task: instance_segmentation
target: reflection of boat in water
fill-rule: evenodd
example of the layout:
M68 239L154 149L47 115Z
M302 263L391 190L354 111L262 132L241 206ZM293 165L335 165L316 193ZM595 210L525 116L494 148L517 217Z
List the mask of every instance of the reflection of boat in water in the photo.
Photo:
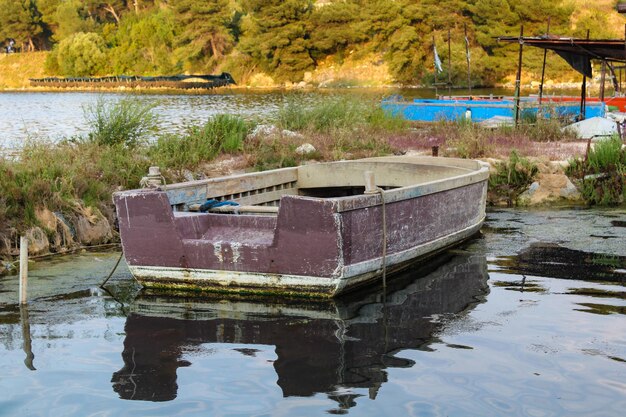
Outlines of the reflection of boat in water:
M155 401L173 400L178 395L177 368L192 365L199 345L215 343L275 346L277 359L273 364L283 396L309 396L319 393L327 393L343 407L353 403L349 388L368 388L372 399L387 378L386 368L412 366L412 361L394 355L400 350L427 347L435 339L444 324L432 319L436 315L457 314L478 302L488 290L486 261L484 256L462 253L446 255L435 259L427 271L426 267L407 271L390 284L385 298L381 293L352 294L350 299L326 300L283 299L281 303L273 299L267 303L247 297L220 299L218 295L203 299L168 298L158 295L142 295L131 305L132 313L127 319L123 356L124 366L112 376L113 389L124 399ZM254 349L237 349L245 355L254 355Z

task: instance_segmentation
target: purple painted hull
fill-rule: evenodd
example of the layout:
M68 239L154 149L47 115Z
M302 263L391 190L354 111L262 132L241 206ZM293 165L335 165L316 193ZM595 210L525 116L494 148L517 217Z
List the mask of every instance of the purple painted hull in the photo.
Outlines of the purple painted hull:
M479 230L485 215L487 168L477 162L439 158L392 157L324 164L281 170L280 174L297 187L280 196L277 214L197 213L172 210L184 206L182 195L201 201L226 180L230 191L219 196L245 200L256 182L264 182L264 173L184 184L181 188L125 191L114 195L124 253L131 272L143 284L150 287L265 293L275 292L300 295L333 296L379 279L383 268L390 272L400 269L417 260L432 255L469 237ZM373 170L384 190L384 198L379 194L363 194L335 197L314 197L306 195L306 190L336 187L344 182L355 187L363 170ZM411 184L412 180L422 177L427 181Z

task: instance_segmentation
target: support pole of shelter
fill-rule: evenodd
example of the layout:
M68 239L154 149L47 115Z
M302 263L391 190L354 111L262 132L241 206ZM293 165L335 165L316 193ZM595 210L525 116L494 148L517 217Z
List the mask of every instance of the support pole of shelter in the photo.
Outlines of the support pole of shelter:
M519 46L519 52L517 73L516 77L515 86L515 95L514 114L514 118L515 126L517 126L519 122L520 116L520 110L521 76L522 67L523 47L523 24L520 29Z
M600 102L604 103L605 95L605 89L606 71L607 65L606 60L602 60L601 69L601 74L599 98Z
M623 69L620 68L619 73L619 90L621 93L622 89L622 73ZM626 24L624 24L624 53L626 56Z
M28 239L24 236L20 236L20 261L19 284L19 292L20 304L27 304L27 287L28 265Z
M468 25L464 24L464 30L466 49L467 72L468 87L469 93L468 93L471 99L471 82L470 61L470 56L469 41L467 35L467 26Z
M580 112L580 116L581 120L585 120L586 100L587 79L586 75L583 75L582 86L581 91ZM586 39L589 40L590 32L588 29Z
M434 79L435 91L435 98L439 98L438 93L438 70L436 61L437 57L435 57ZM436 51L435 46L435 37L434 34L432 39L433 43L433 51Z
M452 86L451 77L452 66L451 61L451 31L449 27L448 32L448 96L451 96L451 84Z
M545 71L547 56L547 49L544 49L544 54L543 58L542 71L541 80L539 89L539 93L538 102L540 106L542 104L543 92L545 76ZM547 37L549 36L550 28L550 18L548 18L548 20L546 36Z

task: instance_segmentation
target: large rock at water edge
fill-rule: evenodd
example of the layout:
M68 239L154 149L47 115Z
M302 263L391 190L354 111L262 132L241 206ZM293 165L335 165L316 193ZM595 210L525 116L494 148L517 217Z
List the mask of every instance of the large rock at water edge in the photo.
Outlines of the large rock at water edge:
M79 242L84 245L96 245L109 242L113 238L113 234L109 221L100 213L98 212L93 215L88 217L82 215L78 215L75 221L76 237Z
M537 175L537 180L523 193L518 198L518 204L521 205L535 206L552 203L579 203L583 201L580 193L566 175L562 174L553 174L541 173Z

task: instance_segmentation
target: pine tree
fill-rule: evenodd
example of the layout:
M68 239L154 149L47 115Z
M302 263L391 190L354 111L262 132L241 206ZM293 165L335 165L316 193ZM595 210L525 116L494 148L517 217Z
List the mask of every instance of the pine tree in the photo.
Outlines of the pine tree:
M301 0L250 0L245 3L245 10L248 14L242 27L243 31L240 44L240 50L250 55L261 68L281 81L285 80L296 81L302 79L304 72L314 67L314 62L310 53L310 36L307 29L307 23L313 7L311 1Z
M15 39L16 43L24 45L24 49L32 51L35 50L35 41L43 32L43 28L41 18L41 14L38 9L34 0L17 1L11 0L0 0L0 39L4 39L8 38Z
M210 0L206 1L188 0L172 0L170 3L175 13L180 32L178 42L182 45L181 52L187 61L199 61L207 57L212 57L213 61L217 61L227 52L231 49L234 43L229 27L234 15L228 0Z

